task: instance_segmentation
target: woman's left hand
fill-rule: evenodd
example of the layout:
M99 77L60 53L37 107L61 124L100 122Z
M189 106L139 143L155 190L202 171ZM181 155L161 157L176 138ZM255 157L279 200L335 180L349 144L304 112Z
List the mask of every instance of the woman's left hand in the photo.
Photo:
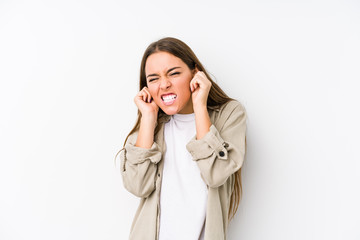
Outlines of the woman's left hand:
M190 89L192 93L192 101L194 110L200 107L207 107L207 101L209 92L211 87L211 83L209 79L206 77L205 73L196 69L196 73L193 78L190 82Z

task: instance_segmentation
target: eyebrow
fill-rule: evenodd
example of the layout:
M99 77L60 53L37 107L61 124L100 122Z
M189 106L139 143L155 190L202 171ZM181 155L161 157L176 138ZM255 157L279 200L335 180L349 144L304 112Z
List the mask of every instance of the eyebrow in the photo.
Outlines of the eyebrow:
M174 68L170 68L167 72L168 73L175 69L180 68L182 67L172 67ZM153 76L158 76L158 74L149 74L146 78Z

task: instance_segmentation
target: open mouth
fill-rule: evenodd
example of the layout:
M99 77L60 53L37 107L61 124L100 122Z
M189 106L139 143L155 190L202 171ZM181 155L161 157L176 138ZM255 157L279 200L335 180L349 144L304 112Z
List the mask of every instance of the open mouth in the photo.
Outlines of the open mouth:
M171 105L175 100L177 96L176 94L165 94L167 95L162 95L161 98L165 105Z

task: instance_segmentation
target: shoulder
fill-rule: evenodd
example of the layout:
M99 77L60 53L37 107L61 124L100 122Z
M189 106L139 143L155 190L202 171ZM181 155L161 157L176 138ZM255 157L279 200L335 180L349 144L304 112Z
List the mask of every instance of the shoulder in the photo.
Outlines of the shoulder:
M227 123L237 122L241 121L246 118L246 112L245 108L239 101L235 100L232 100L228 102L219 107L218 109L211 111L210 115L213 123L214 123L214 125L220 129Z
M224 104L220 107L218 111L217 118L224 118L226 119L234 117L238 118L239 117L243 115L244 117L246 116L246 112L245 108L239 101L235 100L232 100Z
M239 101L235 100L231 100L221 106L219 112L226 115L232 113L234 111L241 111L245 112L245 108Z

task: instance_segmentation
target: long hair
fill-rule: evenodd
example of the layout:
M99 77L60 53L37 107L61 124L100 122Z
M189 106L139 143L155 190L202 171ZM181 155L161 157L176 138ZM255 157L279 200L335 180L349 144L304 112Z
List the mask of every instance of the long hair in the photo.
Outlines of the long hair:
M147 59L151 54L158 52L166 52L171 54L179 58L188 66L190 70L194 70L196 66L199 71L203 71L206 76L211 82L211 87L208 95L207 104L208 107L216 108L220 108L224 104L228 102L233 99L227 96L223 90L214 82L207 72L190 47L180 40L175 38L170 37L166 37L159 40L150 44L145 51L141 63L140 68L140 72L139 91L141 91L147 84L145 71L145 67ZM230 220L233 218L236 212L242 195L241 172L241 167L234 175L235 181L234 185L234 189L232 193L230 201L230 205L228 215ZM126 138L124 142L124 147L126 143L129 136L138 130L139 130L141 118L141 113L138 109L138 117L135 125ZM158 113L158 118L165 114L160 107ZM158 124L155 130L155 135L157 134L160 128Z

